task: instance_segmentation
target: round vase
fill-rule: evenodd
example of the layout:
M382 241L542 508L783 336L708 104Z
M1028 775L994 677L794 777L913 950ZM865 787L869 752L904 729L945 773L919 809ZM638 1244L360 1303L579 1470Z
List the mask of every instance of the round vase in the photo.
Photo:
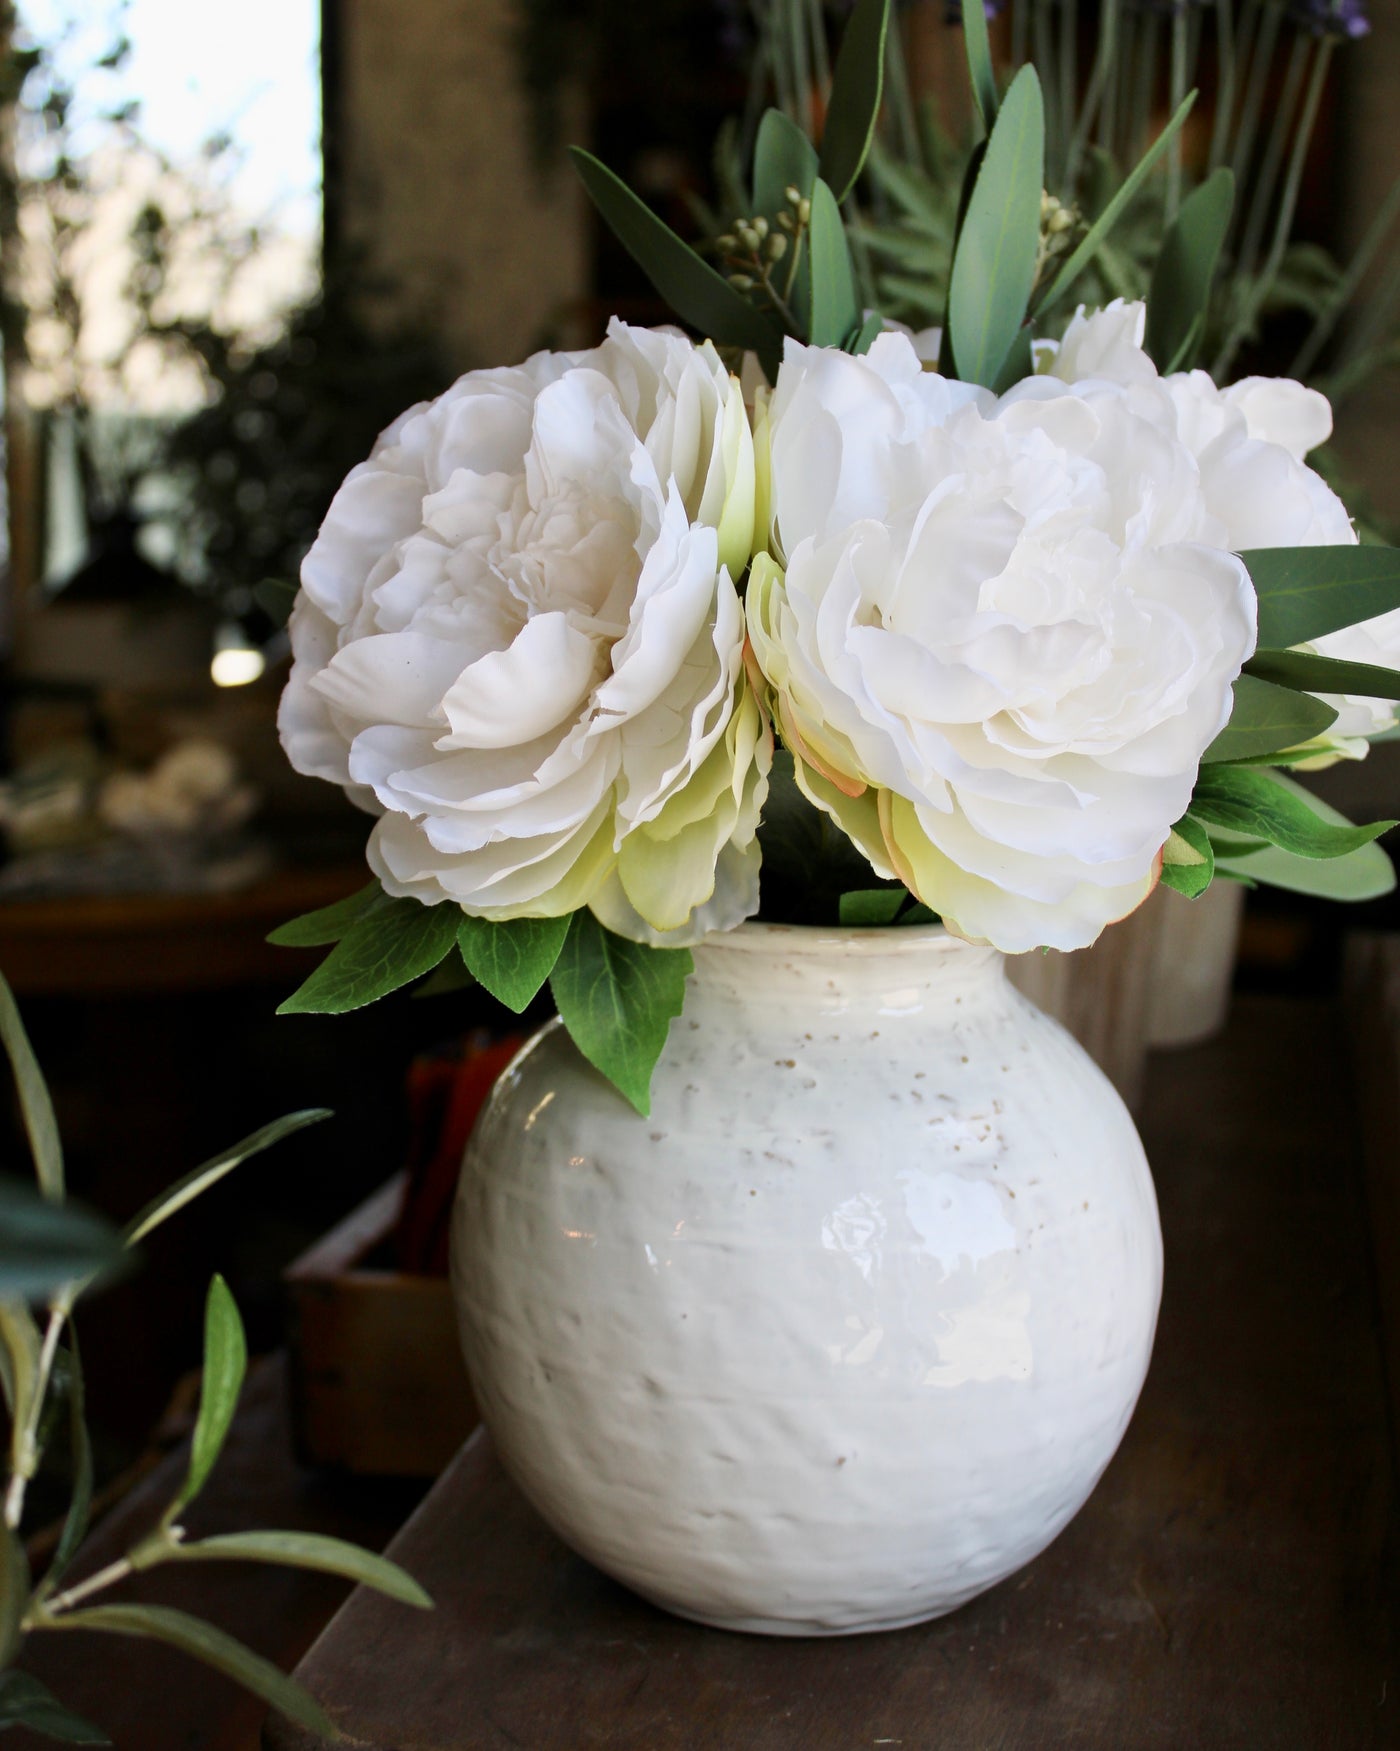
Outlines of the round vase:
M462 1338L479 1405L505 1466L542 1516L578 1553L658 1605L712 1625L784 1635L838 1634L903 1626L953 1609L1034 1558L1080 1508L1119 1443L1147 1370L1161 1288L1161 1240L1151 1179L1134 1125L1110 1083L1073 1039L1007 983L1000 955L931 929L829 930L749 924L695 948L695 973L654 1074L650 1117L637 1115L552 1022L526 1046L503 1075L469 1145L454 1217L453 1278Z

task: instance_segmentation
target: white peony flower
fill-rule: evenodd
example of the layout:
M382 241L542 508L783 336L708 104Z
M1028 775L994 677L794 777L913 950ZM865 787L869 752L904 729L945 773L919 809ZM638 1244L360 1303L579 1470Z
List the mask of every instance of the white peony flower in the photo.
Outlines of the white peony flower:
M442 396L403 415L341 487L305 563L291 630L295 662L278 717L283 743L297 770L332 780L378 817L367 856L386 891L491 917L558 916L588 904L612 927L643 940L683 941L739 922L757 907L757 825L771 754L770 737L742 673L743 615L734 585L752 551L755 488L752 438L741 394L710 346L613 322L603 346L585 353L536 355L520 367L468 373Z
M1100 311L1076 314L1060 344L1044 343L1040 367L1065 381L1093 378L1129 387L1134 407L1182 440L1196 457L1208 506L1227 531L1228 545L1237 552L1259 547L1354 544L1358 538L1343 503L1303 458L1332 435L1332 413L1325 395L1291 380L1251 377L1220 390L1205 371L1160 376L1142 346L1146 307L1117 301ZM1395 702L1340 695L1319 695L1340 715L1317 742L1318 757L1308 765L1325 766L1342 756L1362 758L1369 749L1367 738L1396 725ZM1400 660L1400 611L1320 637L1306 648L1318 655L1394 667Z
M1158 875L1162 845L1190 799L1201 755L1229 717L1232 682L1254 646L1255 595L1186 445L1118 384L1033 378L1002 397L925 372L906 337L884 334L863 359L789 344L770 407L773 556L756 559L747 595L751 641L804 789L855 840L880 875L900 877L957 932L1009 951L1083 946L1146 898Z

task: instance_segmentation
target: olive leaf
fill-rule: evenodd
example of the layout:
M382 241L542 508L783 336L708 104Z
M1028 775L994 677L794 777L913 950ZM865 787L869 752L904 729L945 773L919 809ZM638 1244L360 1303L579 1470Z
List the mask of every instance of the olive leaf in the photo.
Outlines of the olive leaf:
M184 1507L198 1495L217 1460L230 1430L246 1371L247 1351L241 1316L223 1278L217 1274L212 1278L206 1302L204 1356L200 1405L191 1444L190 1460L184 1483L162 1519L168 1527Z
M1336 710L1309 695L1244 673L1236 679L1233 689L1233 706L1229 721L1202 755L1204 762L1231 761L1276 753L1294 747L1323 733L1336 719Z
M820 151L820 173L838 202L844 200L856 182L870 148L881 103L890 0L857 0L845 29L835 67Z
M1163 239L1147 296L1146 349L1164 374L1190 368L1204 327L1204 317L1234 203L1235 187L1233 173L1224 166L1214 171L1184 201Z
M1247 550L1240 554L1258 595L1260 647L1279 649L1306 643L1334 631L1363 622L1394 607L1400 587L1400 549L1379 545L1327 545Z
M8 982L0 974L0 1037L10 1061L39 1185L45 1197L59 1202L64 1196L64 1170L62 1149L51 1099Z

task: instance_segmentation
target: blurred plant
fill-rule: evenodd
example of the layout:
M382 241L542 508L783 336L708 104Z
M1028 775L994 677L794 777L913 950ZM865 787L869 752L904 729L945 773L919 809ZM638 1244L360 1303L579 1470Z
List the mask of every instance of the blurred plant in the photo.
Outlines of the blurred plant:
M1062 247L1076 245L1124 189L1125 167L1139 162L1161 129L1162 113L1177 117L1203 69L1214 68L1214 103L1207 125L1190 138L1179 130L1157 173L1134 191L1080 277L1077 296L1090 306L1147 294L1165 231L1193 193L1213 185L1203 207L1224 207L1225 170L1237 190L1220 242L1222 271L1193 352L1221 383L1236 375L1242 355L1262 341L1266 322L1285 314L1308 325L1291 364L1293 374L1318 381L1335 403L1398 355L1393 328L1400 276L1379 265L1400 211L1400 181L1377 213L1354 258L1344 267L1326 250L1293 234L1308 155L1337 48L1370 30L1361 0L1100 0L1092 56L1084 63L1078 11L1055 0L1013 0L1002 36L1009 51L1003 79L1033 56L1044 77L1047 187L1069 222L1061 229ZM920 329L943 322L968 141L911 82L897 21L887 36L883 112L858 198L844 205L864 301ZM811 137L819 137L830 81L822 0L752 0L757 32L748 119L720 143L717 178L729 211L767 98ZM712 241L729 228L718 213L707 225Z
M181 1518L206 1483L230 1431L246 1368L246 1343L237 1308L222 1277L213 1277L206 1304L203 1383L186 1477L154 1527L119 1559L65 1586L70 1568L81 1565L94 1488L92 1450L84 1414L84 1386L73 1312L78 1299L131 1267L134 1249L151 1232L248 1158L328 1113L312 1108L275 1121L185 1176L120 1229L66 1198L62 1151L51 1101L11 992L0 976L0 1034L13 1071L36 1171L37 1189L10 1177L0 1179L0 1375L10 1426L8 1473L0 1532L0 1728L18 1725L71 1744L107 1744L107 1735L66 1708L41 1682L14 1664L32 1633L79 1629L158 1640L209 1664L309 1729L333 1736L334 1729L315 1699L276 1667L211 1624L168 1606L89 1602L132 1574L169 1563L238 1560L268 1562L328 1572L369 1586L407 1604L428 1608L432 1602L412 1578L386 1559L335 1539L299 1532L241 1532L188 1541ZM21 1537L27 1490L52 1442L67 1440L72 1496L53 1560L35 1583ZM34 1303L47 1309L41 1325L30 1309Z

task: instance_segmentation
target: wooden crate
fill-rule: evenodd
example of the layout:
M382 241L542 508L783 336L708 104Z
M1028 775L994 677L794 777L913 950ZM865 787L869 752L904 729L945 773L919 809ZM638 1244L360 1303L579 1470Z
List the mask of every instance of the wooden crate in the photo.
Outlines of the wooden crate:
M293 1423L299 1456L306 1462L370 1475L437 1476L479 1420L459 1348L449 1283L444 1279L406 1274L383 1262L402 1202L404 1175L396 1175L289 1267L284 1276L288 1299Z

